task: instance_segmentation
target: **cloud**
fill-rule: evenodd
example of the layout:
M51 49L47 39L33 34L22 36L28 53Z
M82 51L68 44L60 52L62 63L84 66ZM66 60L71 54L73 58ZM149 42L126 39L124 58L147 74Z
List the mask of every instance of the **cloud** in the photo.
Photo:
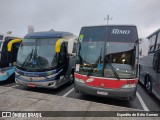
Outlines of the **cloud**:
M33 25L36 31L44 31L52 29L56 30L67 31L73 32L74 34L78 35L81 27L87 25L99 25L106 24L106 21L103 19L109 14L113 19L108 23L113 24L133 24L137 25L140 37L145 37L149 34L154 30L158 29L160 25L159 21L160 15L158 12L160 1L158 0L118 0L120 1L114 0L0 0L0 17L1 15L0 24L0 32L5 33L10 30L16 34L23 35L27 34L27 25Z

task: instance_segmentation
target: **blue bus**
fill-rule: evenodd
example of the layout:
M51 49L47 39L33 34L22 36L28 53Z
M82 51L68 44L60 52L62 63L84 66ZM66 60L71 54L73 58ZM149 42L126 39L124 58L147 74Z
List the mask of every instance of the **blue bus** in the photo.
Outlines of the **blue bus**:
M23 40L18 37L10 34L0 34L0 81L4 81L8 80L11 76L14 76L15 67L17 54L19 46L22 41Z
M47 31L45 32L37 32L28 34L25 36L21 45L18 52L16 68L15 76L15 80L18 84L29 87L34 87L51 88L55 89L66 83L73 83L74 79L74 55L72 55L68 54L68 41L76 38L74 34L68 32L54 31Z

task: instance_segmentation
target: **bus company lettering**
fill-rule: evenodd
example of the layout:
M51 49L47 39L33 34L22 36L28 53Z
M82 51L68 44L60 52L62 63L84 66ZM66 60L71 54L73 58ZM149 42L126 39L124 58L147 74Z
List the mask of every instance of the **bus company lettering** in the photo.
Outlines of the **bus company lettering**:
M126 35L130 34L130 30L123 30L117 29L113 29L111 34L119 34L117 35L121 34Z

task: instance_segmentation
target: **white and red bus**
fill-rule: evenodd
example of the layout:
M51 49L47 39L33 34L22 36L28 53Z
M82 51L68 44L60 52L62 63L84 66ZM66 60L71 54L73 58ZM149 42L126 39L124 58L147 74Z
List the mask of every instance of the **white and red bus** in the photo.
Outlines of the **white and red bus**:
M79 42L77 52L77 56L75 74L74 73L75 81L74 86L76 92L81 93L92 95L109 97L114 98L129 100L134 100L136 93L139 71L138 72L139 52L139 44L138 46L139 41L138 36L137 29L135 25L108 25L106 26L92 26L82 27L80 33L79 38Z

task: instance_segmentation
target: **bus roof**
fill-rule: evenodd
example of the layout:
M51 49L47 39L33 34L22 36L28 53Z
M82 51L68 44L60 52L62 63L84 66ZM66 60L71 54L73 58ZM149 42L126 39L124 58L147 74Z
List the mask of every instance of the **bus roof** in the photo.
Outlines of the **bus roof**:
M0 35L3 35L5 37L13 37L22 38L20 36L11 34L6 34L0 33Z
M75 35L69 32L55 31L45 31L43 32L36 32L25 35L24 38L58 38L66 36L73 36Z
M113 24L109 24L111 25L95 25L83 26L84 27L93 27L104 26L108 27L106 26L114 26L112 27L117 26L121 26L132 27L136 27L136 25L129 25L123 24L125 25L121 24L123 25L117 24L119 25Z
M159 29L155 31L148 36L146 37L149 38L156 33L160 31L160 27Z

